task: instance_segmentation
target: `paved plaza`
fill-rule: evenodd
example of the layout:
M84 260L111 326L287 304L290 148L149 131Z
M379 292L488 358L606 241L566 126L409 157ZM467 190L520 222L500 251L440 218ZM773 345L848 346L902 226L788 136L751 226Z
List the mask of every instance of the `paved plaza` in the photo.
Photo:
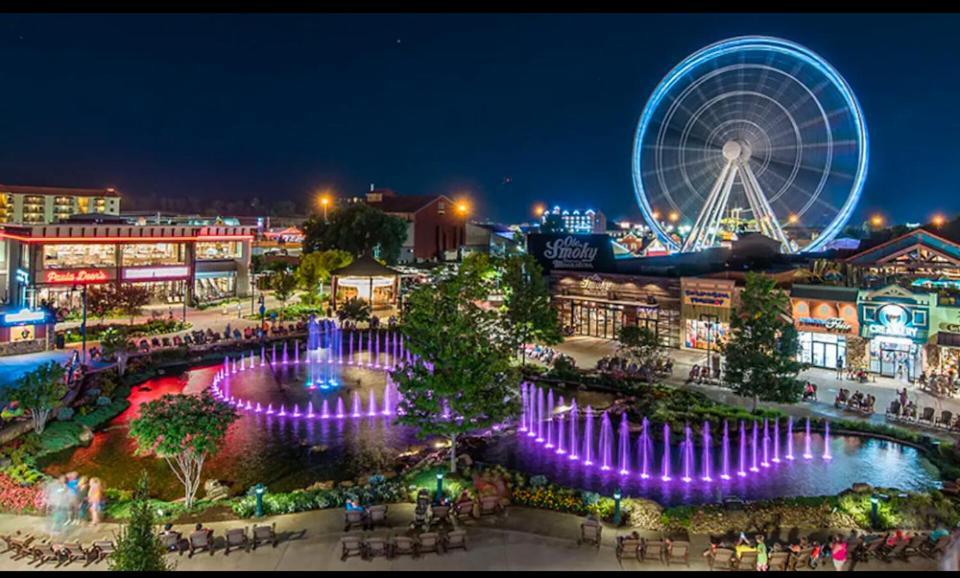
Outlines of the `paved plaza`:
M341 562L339 541L343 534L343 509L327 510L264 518L263 523L276 523L282 541L276 548L260 547L254 552L235 551L226 557L222 548L223 533L230 528L251 526L253 521L215 522L206 525L214 531L219 546L214 555L199 553L193 558L169 554L177 569L198 571L267 570L427 570L432 571L495 570L594 570L707 570L707 564L701 554L709 545L709 537L701 535L688 536L691 543L690 567L674 563L669 566L657 561L638 562L635 558L624 558L621 565L615 557L615 537L629 533L629 528L617 530L605 525L601 548L577 544L578 527L582 519L572 515L511 506L504 515L463 522L462 526L468 533L468 551L456 550L440 555L429 553L415 559L404 557L389 560L380 558L370 561L353 558ZM396 504L389 507L388 517L392 527L369 532L351 531L351 534L385 537L405 533L413 519L413 505ZM5 534L18 530L46 537L46 520L40 517L0 515L0 533ZM875 561L853 568L860 570L936 570L939 563L922 557L914 557L908 562L895 561L890 563ZM118 529L115 525L104 524L96 528L85 526L70 527L63 539L85 542L109 537ZM0 570L32 570L35 565L23 560L15 561L3 556L0 560ZM84 568L81 561L61 567L68 570L106 570L106 562ZM802 531L820 537L828 535L827 529ZM792 529L783 528L772 535L786 538ZM651 538L660 536L658 532L640 531L641 536ZM176 529L186 534L193 529L188 525L177 525ZM53 569L56 563L47 563L39 569Z

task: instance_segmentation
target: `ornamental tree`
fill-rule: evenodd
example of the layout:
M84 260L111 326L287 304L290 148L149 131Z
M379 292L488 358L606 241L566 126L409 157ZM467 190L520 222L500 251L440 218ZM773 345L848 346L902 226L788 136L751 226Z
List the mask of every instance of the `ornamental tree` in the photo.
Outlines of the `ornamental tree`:
M165 460L184 487L186 508L192 507L196 493L200 485L200 479L204 463L208 457L216 453L230 426L239 417L231 405L215 399L207 390L200 395L165 395L140 407L140 415L131 424L129 435L137 442L137 454L144 455L152 454Z
M151 295L149 290L146 286L131 284L123 284L116 287L115 296L118 309L126 315L130 317L130 324L133 324L136 316L141 314L143 309L151 301Z
M562 342L562 334L556 310L550 303L550 293L541 268L532 255L524 254L509 257L503 260L500 287L504 294L503 309L503 326L513 350L519 350L522 363L525 363L525 344L532 343L554 345Z
M413 354L413 361L397 368L390 374L402 396L398 405L398 422L416 427L419 437L442 436L450 441L450 472L456 472L457 442L461 435L497 424L516 414L518 410L517 387L519 375L511 363L511 349L494 334L497 312L483 309L477 304L475 279L462 272L453 276L435 279L434 283L422 285L411 292L408 303L409 307L402 329L405 347Z
M66 369L55 361L51 361L36 368L20 377L15 386L8 394L9 399L18 401L23 408L29 410L33 422L34 430L37 434L42 434L50 415L54 410L62 405L62 401L68 391L65 379L66 375Z
M788 296L777 288L774 280L761 274L748 273L738 308L732 320L729 340L720 347L726 358L725 382L739 395L753 398L753 411L755 411L759 400L779 402L797 402L802 395L803 384L797 377L804 365L795 359L799 343L796 330L788 317L790 305Z
M99 319L100 324L102 325L106 316L119 306L116 291L116 286L113 284L107 284L102 286L89 287L87 291L87 311L90 316Z
M285 308L287 300L292 296L298 285L298 280L296 274L287 268L276 270L270 277L270 287L273 291L276 298L281 301L282 307Z
M336 249L347 252L355 257L367 254L381 258L389 264L394 264L399 259L403 243L407 235L407 223L401 218L393 216L365 203L349 203L333 210L325 220L322 216L313 215L304 224L304 250L308 252Z
M320 284L329 282L332 271L350 264L352 257L348 252L337 250L326 250L306 254L302 256L297 271L297 275L301 288L305 290L309 299L313 300Z
M643 368L650 368L655 366L663 356L663 350L662 345L655 332L647 327L635 326L623 326L618 333L618 353Z
M121 528L115 544L115 550L108 559L108 566L110 571L168 571L172 569L165 557L166 551L155 531L155 511L150 505L147 472L143 472L139 480L130 509L131 515L128 523Z
M133 346L128 339L125 331L121 331L112 327L102 333L100 337L100 346L105 356L115 358L117 365L118 375L122 377L125 372L130 353L133 351Z

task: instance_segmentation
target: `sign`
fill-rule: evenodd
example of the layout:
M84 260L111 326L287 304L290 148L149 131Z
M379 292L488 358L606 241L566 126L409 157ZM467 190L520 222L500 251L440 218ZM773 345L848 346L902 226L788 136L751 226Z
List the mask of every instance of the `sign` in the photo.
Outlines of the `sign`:
M16 342L35 340L35 330L33 325L24 325L26 326L15 327L10 330L10 342Z
M902 306L895 304L885 304L877 311L876 322L866 324L866 332L868 337L877 336L890 336L916 338L919 334L919 329L913 326L912 319L910 312Z
M940 329L945 332L956 333L960 333L960 324L946 323L940 323Z
M31 324L40 324L45 322L48 317L48 312L42 309L38 310L32 310L24 308L20 312L3 314L0 318L3 322L0 322L3 326L7 326Z
M592 275L592 276L582 279L580 284L584 294L598 296L606 296L612 288L613 284L597 275Z
M684 303L691 305L709 306L714 307L729 308L731 302L732 296L730 291L715 289L703 289L695 288L683 288L683 295Z
M50 284L86 284L107 282L110 278L110 273L104 269L81 269L64 271L52 270L45 271L43 277L43 282Z
M615 272L614 257L610 236L603 234L530 234L528 238L528 252L535 257L546 273L554 269L605 272Z
M822 319L807 317L802 317L797 319L799 326L811 326L828 331L839 332L848 332L852 330L852 326L848 322L841 318L837 317L833 317Z
M182 266L164 266L137 268L124 268L122 274L123 281L147 281L158 280L179 279L189 277L190 273L189 266L184 265Z

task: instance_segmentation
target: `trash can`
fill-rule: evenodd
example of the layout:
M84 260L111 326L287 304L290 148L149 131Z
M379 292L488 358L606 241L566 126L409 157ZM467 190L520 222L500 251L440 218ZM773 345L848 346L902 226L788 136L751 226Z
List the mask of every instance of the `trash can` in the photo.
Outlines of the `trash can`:
M65 347L65 338L64 334L57 334L55 338L55 347L60 350L63 350Z

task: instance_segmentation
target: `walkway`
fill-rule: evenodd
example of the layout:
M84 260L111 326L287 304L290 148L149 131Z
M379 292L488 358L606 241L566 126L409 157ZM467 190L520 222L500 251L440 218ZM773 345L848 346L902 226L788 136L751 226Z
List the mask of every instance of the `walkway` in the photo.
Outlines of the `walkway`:
M653 561L642 562L626 558L621 566L615 558L615 536L629 531L616 532L609 526L604 528L602 548L577 545L576 539L581 518L571 515L511 506L504 516L467 521L464 525L468 535L469 551L455 550L442 555L426 554L417 560L407 557L390 560L380 558L370 561L353 558L341 562L339 540L344 534L342 509L317 511L266 518L265 523L275 522L282 541L276 549L267 547L246 553L238 551L226 557L221 547L212 557L204 552L191 559L171 553L168 558L181 570L203 571L260 570L447 570L451 571L476 570L496 571L515 570L687 570L686 566L674 564L668 567ZM413 518L413 504L390 505L388 516L394 527L365 533L384 537L404 532ZM43 518L22 516L0 515L0 533L7 534L18 529L45 536ZM937 562L918 557L908 563L900 562L886 563L874 561L858 568L880 570L937 570ZM65 538L79 540L84 543L110 536L117 526L106 524L99 528L73 527ZM690 570L706 570L707 566L700 554L709 545L707 536L691 536ZM252 526L251 520L209 523L220 543L226 528ZM0 559L0 570L29 570L34 568L24 560L12 561L7 555ZM62 567L69 570L83 569L81 562ZM89 570L106 570L106 563L85 568ZM178 531L189 532L189 526L177 526ZM53 569L56 564L48 563L40 569ZM656 533L640 532L652 538Z

